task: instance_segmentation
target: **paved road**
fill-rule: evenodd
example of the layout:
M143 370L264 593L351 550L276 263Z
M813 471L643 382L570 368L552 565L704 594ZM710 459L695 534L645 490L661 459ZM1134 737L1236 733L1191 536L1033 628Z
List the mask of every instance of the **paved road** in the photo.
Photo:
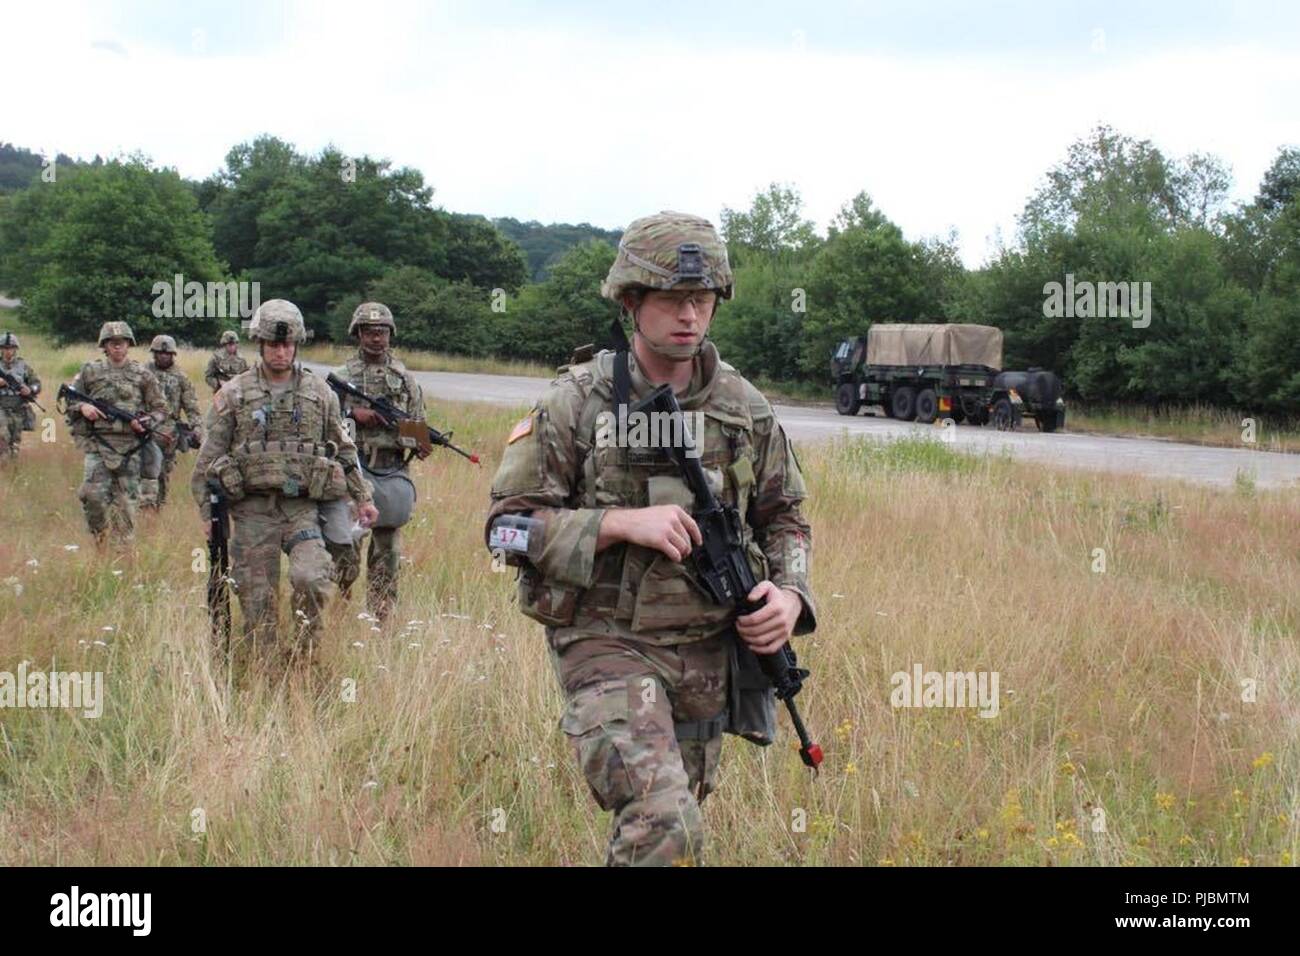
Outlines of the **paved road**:
M1300 455L1194 445L1155 439L1127 438L1069 433L1039 434L1031 422L1025 431L1006 433L961 425L942 435L957 448L975 453L1001 454L1007 448L1014 456L1055 465L1184 480L1219 487L1232 487L1239 472L1252 474L1259 488L1300 488ZM838 415L829 407L777 405L776 412L791 437L801 441L825 440L841 434L868 435L883 440L909 435L939 435L938 429L864 415L851 418ZM415 372L427 396L446 400L479 401L512 406L530 406L548 385L547 378L439 372ZM0 296L0 307L14 307L18 301ZM326 366L312 366L323 373Z
M1065 433L1037 434L1031 421L1027 430L1011 433L961 425L949 431L954 447L973 452L998 454L1009 448L1013 456L1063 466L1177 479L1221 487L1232 487L1239 471L1254 474L1256 485L1261 488L1300 487L1300 455L1194 445L1157 440ZM817 441L843 434L868 435L883 440L909 435L938 435L939 429L864 415L850 418L838 415L829 407L777 405L776 413L792 438L802 441ZM512 406L530 406L549 383L546 378L439 372L415 372L427 396L446 400L479 401Z

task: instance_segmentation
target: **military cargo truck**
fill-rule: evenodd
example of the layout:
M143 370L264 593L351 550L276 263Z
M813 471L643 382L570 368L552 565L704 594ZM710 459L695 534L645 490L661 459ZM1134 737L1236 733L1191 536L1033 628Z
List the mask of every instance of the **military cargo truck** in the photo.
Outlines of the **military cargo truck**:
M857 415L863 406L879 406L885 415L902 421L932 422L941 418L978 425L992 424L1002 430L1018 428L1024 416L1034 417L1040 431L1052 432L1064 425L1065 411L1059 378L1052 372L1035 368L1025 372L1002 370L1003 334L994 327L971 324L904 324L884 323L871 326L866 336L843 340L833 354L832 367L837 412L844 415Z

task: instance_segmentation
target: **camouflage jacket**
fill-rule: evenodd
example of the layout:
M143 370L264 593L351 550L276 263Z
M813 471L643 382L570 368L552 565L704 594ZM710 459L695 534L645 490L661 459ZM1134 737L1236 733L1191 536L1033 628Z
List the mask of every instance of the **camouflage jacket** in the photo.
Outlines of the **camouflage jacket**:
M246 371L250 368L249 364L240 354L228 355L223 349L212 353L205 372L204 380L215 393L225 382Z
M359 350L346 364L334 370L335 375L353 385L368 396L386 399L405 412L424 418L425 414L422 390L412 374L389 351L383 363L367 363ZM396 430L382 427L365 427L353 421L355 438L362 460L369 465L375 465L375 453L380 450L400 451ZM366 407L364 403L345 395L342 404L343 417L350 418L354 406Z
M7 365L0 359L0 368L23 384L30 388L34 398L40 391L41 383L34 370L20 357L16 357L12 365ZM0 408L16 409L22 406L26 400L15 390L8 387L4 380L0 378Z
M114 366L106 358L85 363L72 383L74 389L133 414L145 412L151 415L157 425L167 418L166 400L158 380L146 366L130 358L120 366ZM66 417L78 448L86 452L108 453L109 457L130 453L139 443L140 438L127 423L104 417L90 423L80 413L78 404L69 404Z
M613 352L605 351L562 372L542 399L512 433L492 485L487 534L497 516L546 509L544 542L535 559L520 562L520 601L523 612L552 627L582 629L594 625L646 643L673 644L708 638L727 628L733 611L714 604L691 578L687 568L653 549L622 542L596 552L597 535L605 509L676 503L690 510L693 500L678 470L662 448L621 447L609 438L608 424L613 413ZM768 401L732 367L720 361L712 342L705 342L688 393L678 398L698 444L698 428L705 430L700 460L716 493L742 515L745 542L756 577L796 591L804 605L794 633L806 633L815 629L815 611L809 580L812 532L800 509L807 492L795 455ZM631 358L631 401L653 390Z
M208 514L206 482L210 472L227 483L221 469L232 463L256 494L270 492L256 488L256 478L282 465L291 470L305 464L327 460L341 466L339 495L345 493L359 504L371 501L371 488L358 467L356 446L343 427L337 398L323 379L296 365L289 388L275 396L259 362L221 387L205 419L204 438L192 475L191 490L205 520ZM295 477L293 486L284 488L284 495L306 495L308 490Z
M190 424L197 424L201 419L196 390L186 375L173 365L165 370L159 369L152 361L145 366L157 378L165 397L169 417L174 420L179 420L183 411L185 421Z

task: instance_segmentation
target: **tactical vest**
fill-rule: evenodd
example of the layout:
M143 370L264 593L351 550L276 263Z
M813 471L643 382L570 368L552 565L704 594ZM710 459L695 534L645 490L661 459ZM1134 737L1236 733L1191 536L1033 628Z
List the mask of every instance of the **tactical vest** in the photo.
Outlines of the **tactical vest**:
M179 416L181 409L181 401L183 390L182 374L170 368L166 370L160 369L152 362L147 367L157 379L166 401L169 416L174 419Z
M412 407L413 392L409 380L409 374L402 363L389 354L384 364L367 364L360 355L354 355L344 366L344 378L368 396L386 399L402 410L423 417L424 409ZM395 430L382 427L371 428L355 423L355 437L361 461L370 465L373 453L377 448L402 453ZM345 409L365 404L349 398L344 399ZM391 463L382 463L380 467L389 467Z
M100 401L110 403L133 415L149 411L144 399L144 382L148 372L144 365L134 360L128 360L121 366L115 367L104 358L84 364L79 376L79 391ZM104 436L125 435L134 441L137 437L128 423L106 417L90 422L80 415L73 415L74 433L85 436Z
M281 494L288 497L303 496L321 501L342 498L348 492L342 466L335 458L338 446L327 438L330 391L321 379L298 367L288 388L275 396L257 366L235 378L232 387L223 390L234 402L235 425L229 452L212 463L209 474L216 474L234 501L251 494Z
M224 382L230 380L248 370L250 366L244 358L237 353L233 355L228 355L223 351L213 353L217 370L216 377Z
M10 388L7 383L0 379L0 407L12 410L21 408L26 404L19 392ZM29 373L29 365L21 358L16 358L11 366L0 362L0 368L24 384L30 386Z
M551 626L569 626L576 618L615 619L651 642L671 643L714 635L726 626L734 612L713 602L691 578L687 563L676 563L657 550L621 542L596 554L592 586L584 590L553 585L530 566L524 566L520 581L521 610L533 618ZM617 442L598 440L603 412L615 413L613 382L614 352L606 351L570 370L586 394L577 420L576 441L580 474L575 500L566 504L573 508L641 507L676 503L691 512L692 498L679 470L662 447L619 447ZM697 411L703 412L704 434L700 461L716 495L746 518L755 483L752 411L746 383L734 369L720 361L712 388L702 406L685 410L693 428ZM745 519L742 530L752 569L760 581L766 577L766 560ZM546 420L537 423L545 435ZM697 449L701 436L692 434Z

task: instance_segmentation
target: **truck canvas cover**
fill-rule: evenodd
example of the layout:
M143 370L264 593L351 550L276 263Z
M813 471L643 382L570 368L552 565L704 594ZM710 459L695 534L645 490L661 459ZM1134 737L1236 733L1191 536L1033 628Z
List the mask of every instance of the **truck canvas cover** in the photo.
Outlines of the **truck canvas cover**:
M867 361L868 365L894 365L911 366L934 365L979 365L1001 370L1002 364L1003 334L1000 329L982 325L953 323L949 324L875 324L868 329Z

